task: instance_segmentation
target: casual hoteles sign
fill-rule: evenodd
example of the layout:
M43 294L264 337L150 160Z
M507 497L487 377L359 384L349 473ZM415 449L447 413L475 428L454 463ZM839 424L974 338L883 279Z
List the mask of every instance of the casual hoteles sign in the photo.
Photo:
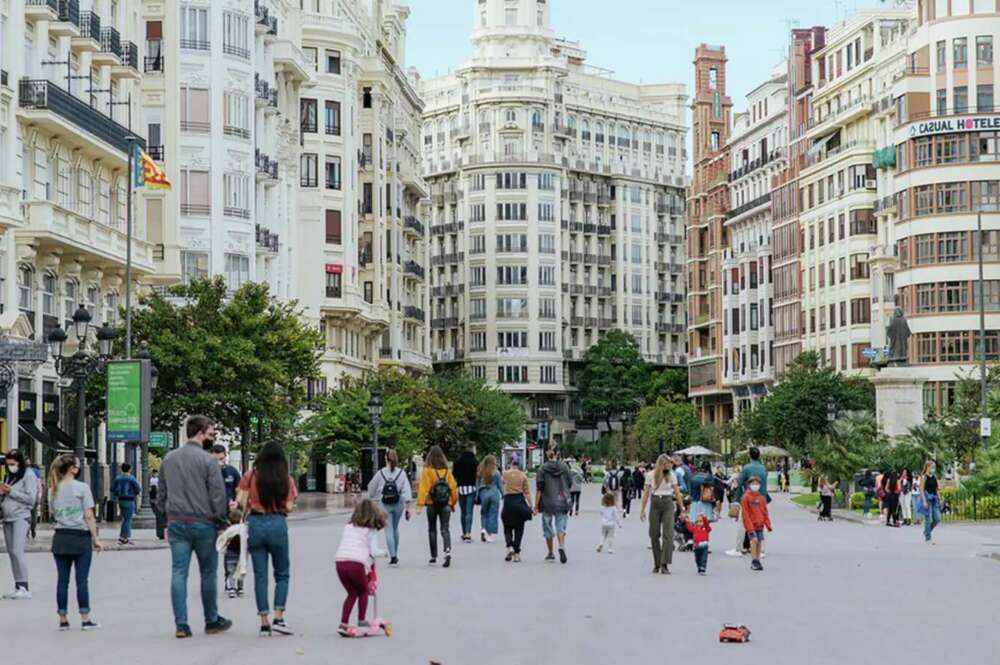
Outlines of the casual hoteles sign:
M908 132L910 138L914 138L939 134L982 131L1000 130L1000 115L985 116L944 118L916 122L910 125Z

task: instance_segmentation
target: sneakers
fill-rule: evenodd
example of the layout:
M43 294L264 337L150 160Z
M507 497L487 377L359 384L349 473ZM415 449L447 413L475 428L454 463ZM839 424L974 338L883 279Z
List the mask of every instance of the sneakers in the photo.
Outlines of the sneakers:
M14 591L3 596L3 599L10 600L28 600L32 598L32 593L27 588L21 587L16 587Z
M224 632L228 630L232 627L232 621L225 618L220 615L214 622L207 623L205 629L206 634L216 634Z
M67 621L60 621L58 630L62 632L69 631L71 628L71 624Z
M738 549L731 549L725 551L725 555L730 557L734 557L734 558L743 556L743 552Z
M449 568L451 564L451 557L450 553L446 553L444 559L442 566L444 568Z
M491 543L495 542L495 536L493 535L488 534L486 537L486 541L487 543Z
M433 557L429 559L429 565L434 566L432 565L436 565L437 561L436 557Z
M192 632L189 626L185 624L176 626L175 637L179 639L189 638L192 637Z
M762 571L763 567L760 561L758 560L753 560L751 563L751 570L756 571Z
M272 627L267 624L262 624L259 629L259 633L258 633L260 637L270 637L272 634Z
M236 590L231 588L227 590L227 594L228 598L232 599L236 597Z
M512 561L516 563L520 563L521 561L521 555L518 553L514 553Z
M98 623L90 619L81 623L81 630L87 632L85 631L99 630L102 626Z
M555 557L554 553L550 552L546 555L545 560L547 562L553 562L555 561Z
M698 569L698 574L702 576L704 576L707 574L705 569Z
M596 552L599 553L601 553L603 548L603 544L599 544L596 548Z
M566 564L567 562L567 556L565 551L563 548L559 548L559 555L560 563L562 564Z
M348 624L341 623L338 627L338 634L343 637L347 637L349 630Z
M515 555L513 548L508 548L508 550L505 559L506 562L511 562L513 559Z
M481 540L481 542L487 542L487 535L485 530L481 530L480 536Z
M399 565L398 557L392 556L389 562L389 566L396 567Z
M671 574L668 566L666 565L662 565L660 571L660 573L665 575L669 575Z
M286 623L284 619L275 619L271 624L273 631L280 634L289 636L295 634L292 630Z

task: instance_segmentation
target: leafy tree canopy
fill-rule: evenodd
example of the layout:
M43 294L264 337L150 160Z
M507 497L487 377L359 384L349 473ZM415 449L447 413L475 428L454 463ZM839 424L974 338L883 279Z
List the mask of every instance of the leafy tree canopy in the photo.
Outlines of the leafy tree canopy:
M637 416L632 434L637 445L640 459L651 461L658 455L662 440L665 452L670 452L693 443L699 432L699 424L694 405L684 397L674 396L669 398L661 397L653 404L643 407Z
M644 361L634 337L623 331L615 329L610 331L584 353L582 368L577 376L578 387L584 412L605 419L610 430L612 418L626 418L636 413L643 405L649 383L650 365Z

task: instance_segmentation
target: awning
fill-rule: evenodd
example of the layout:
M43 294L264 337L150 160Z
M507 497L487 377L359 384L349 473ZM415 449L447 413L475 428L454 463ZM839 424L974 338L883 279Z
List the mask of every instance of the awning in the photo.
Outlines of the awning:
M33 422L21 421L23 422L19 422L19 430L23 432L31 438L48 447L58 450L58 446L55 444L50 436L37 428Z
M65 448L72 449L75 447L76 442L74 438L55 424L46 424L44 427L45 431L50 435L53 440Z

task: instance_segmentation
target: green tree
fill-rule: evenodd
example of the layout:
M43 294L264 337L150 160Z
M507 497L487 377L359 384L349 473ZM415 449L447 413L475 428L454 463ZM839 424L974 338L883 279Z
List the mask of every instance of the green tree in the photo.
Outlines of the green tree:
M664 453L684 447L692 443L700 428L698 418L693 404L685 398L674 396L669 398L662 397L654 403L643 407L637 415L633 429L632 435L637 445L639 458L643 460L652 461L660 451L660 441L664 446Z
M661 397L669 398L674 397L686 398L688 389L688 373L686 369L676 368L668 368L661 371L655 371L650 374L647 388L645 392L645 404L653 404Z
M649 366L642 357L634 337L623 331L615 329L610 331L584 353L582 367L577 376L579 394L584 412L604 419L610 431L612 419L628 419L642 407L648 386Z
M940 419L942 436L937 449L938 461L945 464L956 462L963 464L971 462L973 450L981 447L981 440L979 436L979 420L981 416L981 382L978 368L964 373L958 373L954 399L941 415ZM987 415L994 420L1000 417L1000 365L992 365L987 368Z
M466 405L437 390L428 377L401 372L393 368L383 368L376 373L365 377L362 381L362 385L369 389L377 386L385 397L395 396L407 403L416 419L426 445L440 445L447 454L463 447L467 441L467 428L469 420L472 415Z
M857 472L865 468L875 467L889 445L886 437L879 432L873 414L860 412L848 412L836 420L828 437L816 432L807 435L807 451L815 461L815 472L826 476L832 481L850 481Z
M247 283L229 295L223 279L201 280L171 288L169 299L154 291L143 295L133 313L133 344L146 343L160 376L153 408L154 425L169 429L178 428L189 413L203 413L214 418L222 430L239 433L240 449L251 450L251 424L253 417L268 423L272 436L277 430L290 428L305 402L307 380L318 376L318 359L322 341L318 332L304 324L294 303L275 303L265 284ZM241 455L245 468L250 456Z
M525 428L524 413L519 403L511 396L464 371L451 371L431 376L430 384L434 391L444 399L463 407L466 414L461 444L474 445L479 455L491 454L498 455L504 447L520 440Z

